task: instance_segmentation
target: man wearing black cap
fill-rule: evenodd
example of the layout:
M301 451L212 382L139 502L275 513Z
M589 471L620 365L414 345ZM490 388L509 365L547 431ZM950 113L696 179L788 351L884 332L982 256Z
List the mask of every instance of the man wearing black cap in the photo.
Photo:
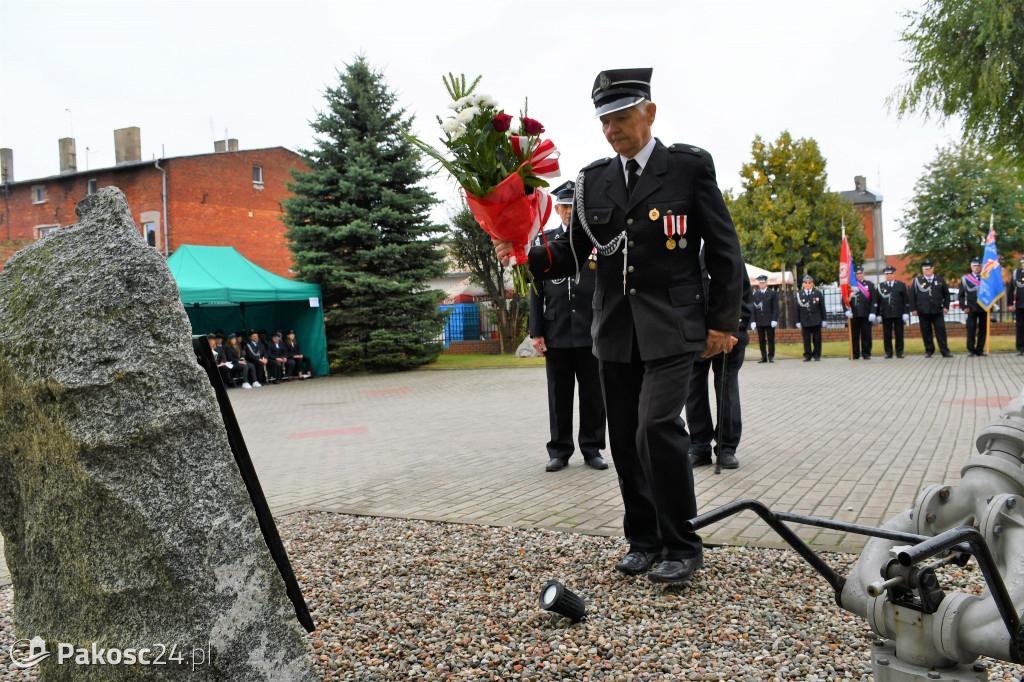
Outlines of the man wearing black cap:
M1008 292L1009 306L1014 312L1015 319L1016 335L1015 347L1018 356L1024 355L1024 256L1020 260L1020 266L1014 270Z
M878 316L882 318L883 330L883 342L886 359L891 359L893 355L893 338L895 334L895 353L897 358L904 358L904 325L909 322L909 303L907 287L903 282L895 279L896 268L888 265L884 270L885 281L879 283L878 288L879 297L878 306Z
M798 291L796 297L796 327L802 331L804 351L804 362L820 361L821 355L822 339L821 330L823 322L826 318L826 312L823 293L814 287L814 278L808 274L803 277L802 284L802 290Z
M927 259L922 264L922 275L915 278L910 291L910 305L912 312L918 316L927 359L934 355L935 347L933 340L933 334L943 358L954 357L948 348L944 320L944 314L948 313L950 298L948 287L943 278L934 274L934 261Z
M294 360L288 356L284 343L282 341L282 333L279 329L272 333L271 342L267 345L268 371L270 383L278 383L285 379L291 377Z
M775 332L778 322L779 311L778 294L772 289L768 288L766 275L759 275L757 278L758 288L754 290L752 296L754 312L754 318L751 324L751 329L757 331L761 355L761 359L757 363L773 363L775 352Z
M578 382L580 401L579 407L580 427L578 438L580 450L587 465L600 471L609 467L599 452L605 448L606 417L601 393L597 359L592 352L593 340L591 334L593 296L596 270L585 266L579 272L579 279L568 277L547 281L535 279L530 295L529 328L534 348L545 357L547 379L550 437L546 447L549 458L545 471L554 472L563 469L574 451L572 428L574 394ZM547 244L560 239L566 239L573 206L574 182L568 181L552 192L556 199L554 209L561 221L558 227L543 233ZM546 242L538 238L538 245Z
M267 384L267 366L268 362L266 354L266 347L259 337L259 332L256 330L251 330L249 340L244 347L244 353L246 361L254 367L256 375L256 381L252 382L252 386L257 387L261 387L260 379Z
M985 356L985 346L987 335L986 317L989 313L978 302L978 295L981 283L982 258L978 257L973 257L970 262L971 272L964 275L961 280L957 298L961 309L966 314L966 345L968 356Z
M852 343L852 359L862 358L870 360L872 347L871 329L876 317L878 295L873 283L864 279L864 267L859 265L854 268L855 279L851 284L851 291L848 306L844 301L845 315L849 320Z
M573 277L597 248L593 333L607 411L611 451L625 508L624 531L630 550L615 568L626 575L644 574L659 557L662 562L648 576L654 583L686 582L703 564L701 539L684 524L697 513L692 470L687 454L690 440L681 416L686 400L689 374L696 356L711 357L731 350L740 314L741 287L745 273L737 235L717 184L711 155L696 146L675 144L667 148L650 133L658 109L650 99L651 69L625 69L600 72L591 93L604 135L617 156L592 163L580 172L569 240L554 241L550 261L544 247L534 247L529 254L530 269L537 278ZM698 252L702 240L710 282L705 295ZM511 252L511 243L496 242L497 255L504 260Z

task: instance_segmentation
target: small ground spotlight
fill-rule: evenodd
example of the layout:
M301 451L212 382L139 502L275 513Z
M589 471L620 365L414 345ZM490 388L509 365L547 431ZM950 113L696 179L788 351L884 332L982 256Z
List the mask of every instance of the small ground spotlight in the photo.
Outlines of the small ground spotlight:
M545 584L540 593L540 605L544 610L554 612L570 619L575 622L584 619L586 614L585 601L580 597L569 590L560 582L552 579Z

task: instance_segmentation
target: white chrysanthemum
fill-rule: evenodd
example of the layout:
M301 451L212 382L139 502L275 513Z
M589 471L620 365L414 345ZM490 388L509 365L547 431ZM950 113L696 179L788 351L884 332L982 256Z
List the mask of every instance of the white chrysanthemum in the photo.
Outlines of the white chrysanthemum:
M497 102L489 94L475 94L473 104L482 107L493 108L497 108Z
M470 106L457 114L455 118L459 123L464 124L469 123L476 115L480 113L480 109L475 106Z
M458 139L464 135L466 131L466 127L462 124L458 124L450 133L450 140L454 141Z
M441 127L444 132L449 134L459 127L463 125L454 118L449 118L442 123Z

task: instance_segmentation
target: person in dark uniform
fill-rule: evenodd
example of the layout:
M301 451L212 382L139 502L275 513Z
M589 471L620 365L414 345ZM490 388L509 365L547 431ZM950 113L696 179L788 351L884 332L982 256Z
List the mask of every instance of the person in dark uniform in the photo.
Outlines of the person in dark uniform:
M987 336L987 330L986 317L989 312L978 303L978 295L981 283L981 273L983 262L980 257L973 257L970 262L971 272L964 275L961 280L957 298L961 309L966 314L966 345L968 356L983 356L987 355L984 350Z
M720 354L712 358L697 358L694 363L686 403L686 421L689 427L691 440L689 454L691 466L703 466L712 464L712 438L716 442L714 450L719 466L724 469L737 469L739 465L736 455L742 431L742 425L738 373L742 366L749 341L747 327L754 312L754 307L749 280L744 273L742 311L738 329L732 335L738 340L729 354ZM714 422L709 400L708 378L709 370L713 371L716 402L717 428Z
M826 316L823 293L814 287L814 281L812 276L808 274L803 277L802 284L803 288L796 295L796 327L802 331L804 350L804 362L820 361L822 340L821 329Z
M230 369L227 365L228 361L224 352L223 346L217 343L217 338L216 333L210 333L206 336L216 365L220 374L223 385L226 387L231 386Z
M658 109L650 99L650 69L623 69L599 73L591 93L602 130L617 156L590 163L577 177L575 203L569 239L552 242L549 257L545 247L534 247L529 254L530 269L536 278L572 277L596 248L596 274L592 335L600 369L609 430L609 442L625 510L624 531L630 550L614 567L626 575L644 574L660 557L661 563L648 574L651 582L681 583L703 566L702 539L683 525L697 513L692 469L688 458L689 438L681 415L686 401L690 371L697 356L710 357L732 350L740 314L742 277L746 276L737 234L717 183L711 154L690 144L664 145L650 133ZM710 282L705 295L698 253L702 239ZM496 241L497 256L505 262L513 250L510 242Z
M893 338L895 334L895 353L897 358L904 358L904 325L909 322L909 301L907 288L905 283L895 279L896 268L888 265L884 270L885 281L879 283L878 288L879 297L878 304L878 316L882 318L883 330L883 342L886 359L891 359L893 355Z
M1014 270L1011 280L1008 292L1009 306L1014 312L1016 333L1015 346L1018 356L1024 355L1024 256L1020 260L1020 266Z
M574 451L573 436L573 403L577 383L579 387L579 447L587 465L598 470L608 469L608 465L599 452L605 448L606 421L597 360L592 351L593 341L591 336L592 306L596 271L587 267L580 270L578 282L573 276L547 281L536 279L530 294L529 326L533 347L546 358L550 439L546 445L549 458L545 471L554 472L564 468ZM552 192L556 199L554 208L561 221L559 226L543 234L548 243L558 239L566 239L573 203L574 184L570 180Z
M779 304L777 291L768 288L766 275L757 276L758 288L752 292L753 318L751 329L757 331L761 357L758 363L773 363L775 351L775 330L778 324Z
M254 367L256 375L256 380L252 384L253 387L261 387L260 379L262 379L262 383L267 383L267 362L266 348L263 342L259 340L259 332L253 329L250 334L250 340L244 345L244 353L246 362Z
M279 330L273 333L270 341L267 345L266 350L268 362L267 364L269 377L271 383L278 383L291 376L291 371L294 366L294 360L289 357L282 339L282 332Z
M944 319L944 314L948 313L950 298L948 287L943 278L934 274L934 260L925 260L922 264L922 275L914 278L910 291L910 306L912 313L918 315L921 333L926 352L925 357L933 357L935 350L933 339L933 333L942 357L949 358L954 356L948 349Z
M855 280L851 284L851 291L848 306L844 301L845 315L850 321L852 344L852 359L870 359L872 347L871 329L876 319L878 293L873 283L864 279L864 267L859 265L854 268Z

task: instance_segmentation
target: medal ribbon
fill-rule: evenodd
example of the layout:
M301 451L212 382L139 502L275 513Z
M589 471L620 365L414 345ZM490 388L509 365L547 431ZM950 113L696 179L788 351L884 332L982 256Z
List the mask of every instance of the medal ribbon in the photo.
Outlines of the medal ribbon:
M866 298L870 298L869 292L865 284L859 280L855 280L856 285Z
M684 236L686 232L686 215L678 216L666 215L664 217L665 233L668 238L671 239L678 235L680 237Z
M965 275L964 279L972 284L977 287L980 286L980 280L973 275L973 273Z

